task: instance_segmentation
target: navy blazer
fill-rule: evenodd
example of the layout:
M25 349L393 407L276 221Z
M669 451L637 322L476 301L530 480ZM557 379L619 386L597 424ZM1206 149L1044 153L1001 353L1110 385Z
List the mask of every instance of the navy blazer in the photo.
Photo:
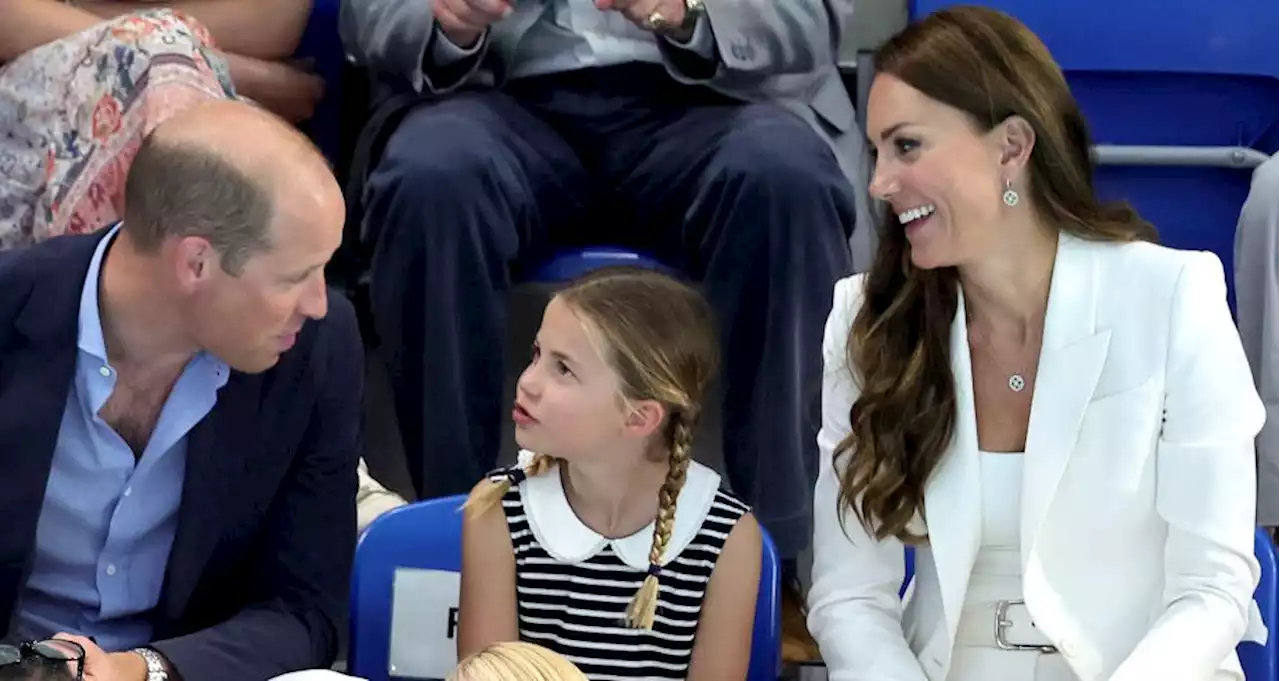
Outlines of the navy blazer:
M355 536L356 465L359 458L363 351L352 306L341 296L331 293L327 318L307 322L296 343L270 371L255 375L232 372L213 409L189 434L186 471L177 529L158 606L152 614L155 647L168 658L185 681L259 681L291 670L330 666L344 625ZM20 251L0 252L0 491L0 626L7 630L34 558L36 529L65 403L76 365L78 310L83 283L100 234L60 237Z

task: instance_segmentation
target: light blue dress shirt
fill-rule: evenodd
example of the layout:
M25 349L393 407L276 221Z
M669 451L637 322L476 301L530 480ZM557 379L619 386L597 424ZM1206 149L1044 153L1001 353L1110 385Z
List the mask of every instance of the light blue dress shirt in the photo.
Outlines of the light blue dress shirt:
M204 352L192 358L173 387L141 458L97 415L114 390L117 374L108 361L99 307L99 284L102 262L118 227L99 244L91 262L79 304L77 369L67 397L38 524L33 570L20 597L17 627L23 638L43 638L63 630L94 637L105 650L125 650L151 642L149 614L158 603L177 523L185 471L187 433L210 412L229 374L228 366Z

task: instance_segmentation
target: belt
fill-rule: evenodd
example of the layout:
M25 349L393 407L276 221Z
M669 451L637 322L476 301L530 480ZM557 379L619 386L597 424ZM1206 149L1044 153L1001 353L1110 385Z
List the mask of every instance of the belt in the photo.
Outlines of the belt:
M1057 648L1035 625L1023 600L1001 600L994 603L980 604L966 604L960 618L956 635L956 646L991 647L1004 650L1025 651L1035 651L1047 654L1058 653Z

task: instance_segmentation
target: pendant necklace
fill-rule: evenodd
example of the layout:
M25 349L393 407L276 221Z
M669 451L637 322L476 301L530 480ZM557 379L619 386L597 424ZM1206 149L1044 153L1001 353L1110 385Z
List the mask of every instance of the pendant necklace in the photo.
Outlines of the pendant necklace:
M1027 381L1025 377L1026 372L1024 367L1019 367L1012 371L1008 371L996 354L990 343L989 339L985 333L980 333L979 339L987 354L1002 372L1008 375L1007 381L1007 385L1010 390L1015 393L1021 393L1027 388Z

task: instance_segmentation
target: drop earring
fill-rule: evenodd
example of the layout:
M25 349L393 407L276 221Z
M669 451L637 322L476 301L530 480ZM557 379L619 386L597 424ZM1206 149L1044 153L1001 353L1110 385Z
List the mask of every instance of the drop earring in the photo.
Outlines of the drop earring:
M1020 194L1013 188L1010 180L1006 179L1005 182L1005 189L1002 195L1002 199L1005 204L1010 207L1016 206L1020 200Z

